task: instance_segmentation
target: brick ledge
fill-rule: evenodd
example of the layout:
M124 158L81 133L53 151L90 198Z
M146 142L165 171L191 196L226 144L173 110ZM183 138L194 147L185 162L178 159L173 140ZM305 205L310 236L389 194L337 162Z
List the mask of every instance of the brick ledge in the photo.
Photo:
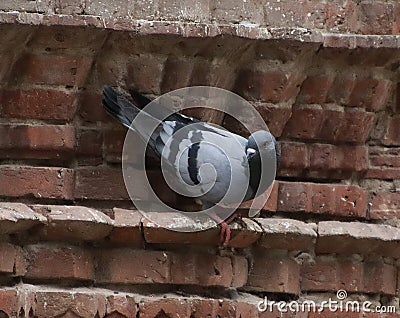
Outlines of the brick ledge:
M112 30L134 32L135 34L144 35L154 34L159 35L176 35L184 37L214 37L222 35L234 36L251 39L264 40L270 39L277 40L292 40L311 43L319 43L326 47L346 48L350 49L361 48L396 48L400 47L400 35L375 35L341 34L331 33L314 29L282 27L274 27L270 28L264 27L254 24L225 24L203 23L168 21L155 21L139 20L119 18L107 18L99 16L85 15L81 15L75 16L71 15L53 14L47 15L38 13L16 12L3 12L0 12L0 24L16 24L38 26L55 26L88 27Z

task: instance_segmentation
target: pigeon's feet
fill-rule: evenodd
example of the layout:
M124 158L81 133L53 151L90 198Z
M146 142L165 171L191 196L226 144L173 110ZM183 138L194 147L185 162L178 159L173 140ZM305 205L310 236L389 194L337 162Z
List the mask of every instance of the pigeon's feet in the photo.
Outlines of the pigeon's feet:
M223 246L227 246L229 243L231 236L231 231L228 224L224 221L220 222L221 229L220 234L220 244Z

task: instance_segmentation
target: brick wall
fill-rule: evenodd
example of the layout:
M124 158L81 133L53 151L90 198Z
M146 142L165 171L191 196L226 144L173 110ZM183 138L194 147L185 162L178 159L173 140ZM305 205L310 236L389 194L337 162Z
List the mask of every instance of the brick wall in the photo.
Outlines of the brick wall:
M0 4L0 272L0 317L280 317L279 313L259 313L256 304L266 295L273 300L325 300L344 288L352 299L365 299L377 304L395 304L399 313L400 197L398 190L400 177L399 52L399 3L392 1L205 1L182 4L176 1L133 2L117 1L39 1L5 1ZM105 84L134 88L151 97L188 85L212 85L232 90L250 101L265 119L271 131L281 142L282 161L272 193L260 216L252 220L244 218L244 224L232 224L232 239L228 249L218 249L219 229L215 227L203 232L179 233L163 228L174 215L155 215L157 226L135 211L124 186L121 170L121 152L126 130L106 115L101 106L100 88ZM167 190L155 169L148 173L151 181L160 187L159 195L171 205L188 208L191 203ZM240 133L244 131L231 117L210 112L193 112L197 115ZM397 317L355 312L351 317ZM317 317L300 313L283 317Z

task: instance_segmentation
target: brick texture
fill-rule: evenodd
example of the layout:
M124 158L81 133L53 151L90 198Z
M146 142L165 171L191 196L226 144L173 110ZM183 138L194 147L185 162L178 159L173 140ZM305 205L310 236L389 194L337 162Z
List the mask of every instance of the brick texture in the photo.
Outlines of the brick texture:
M0 317L152 317L325 317L331 314L258 312L256 305L264 294L277 300L327 299L339 289L374 303L395 303L400 293L399 269L400 245L399 221L400 139L400 86L398 82L398 56L400 24L400 6L396 1L336 0L294 1L224 0L179 2L162 0L145 2L75 0L63 1L40 1L4 0L0 5L0 244ZM260 115L280 144L282 156L270 197L255 220L246 218L251 201L240 205L241 218L230 223L231 241L227 247L220 247L220 226L215 225L202 232L203 223L155 210L145 216L134 209L125 187L121 167L126 130L106 113L101 104L101 87L106 84L125 90L132 87L151 98L185 86L210 85L227 89L245 98ZM148 156L147 164L149 180L158 196L172 207L191 210L199 208L192 201L177 195L168 188L157 169L157 161ZM196 109L188 112L202 120L216 123L245 136L249 134L235 118L217 112ZM347 317L379 317L354 313ZM256 129L250 117L247 124Z

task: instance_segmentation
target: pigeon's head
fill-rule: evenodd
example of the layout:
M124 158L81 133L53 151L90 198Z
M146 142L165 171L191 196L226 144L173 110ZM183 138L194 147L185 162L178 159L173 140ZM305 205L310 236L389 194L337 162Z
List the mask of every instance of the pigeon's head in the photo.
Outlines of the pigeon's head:
M260 156L261 157L269 157L272 155L276 155L277 166L280 158L280 153L278 144L274 136L269 132L264 130L260 130L253 133L249 136L247 145L246 150L246 154L249 159Z

